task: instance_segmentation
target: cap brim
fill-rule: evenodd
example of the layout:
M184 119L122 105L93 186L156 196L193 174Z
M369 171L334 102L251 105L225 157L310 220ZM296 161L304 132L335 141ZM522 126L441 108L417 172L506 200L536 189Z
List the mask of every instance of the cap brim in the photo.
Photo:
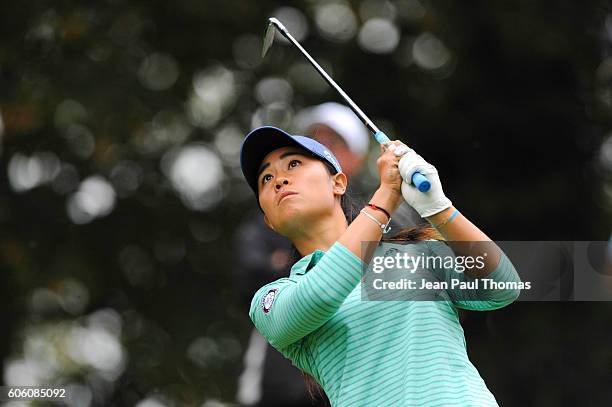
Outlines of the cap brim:
M278 128L270 126L264 126L252 130L245 138L241 148L240 159L242 172L249 185L257 196L258 192L258 186L257 181L259 168L266 155L279 148L293 146L308 149L297 141L288 133Z

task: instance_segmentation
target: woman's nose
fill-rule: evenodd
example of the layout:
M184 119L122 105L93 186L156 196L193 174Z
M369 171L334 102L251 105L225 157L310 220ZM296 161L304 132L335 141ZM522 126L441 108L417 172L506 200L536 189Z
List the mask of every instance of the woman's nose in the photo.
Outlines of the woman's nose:
M280 189L282 185L288 185L288 180L285 178L277 178L277 182L275 186L278 191Z

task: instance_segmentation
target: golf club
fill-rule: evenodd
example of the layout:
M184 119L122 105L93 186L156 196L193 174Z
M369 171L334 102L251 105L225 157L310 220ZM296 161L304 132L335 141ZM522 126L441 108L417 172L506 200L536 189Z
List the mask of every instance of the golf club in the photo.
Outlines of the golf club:
M297 47L300 51L317 71L326 81L329 85L333 87L348 104L351 109L363 123L373 134L378 143L385 145L391 141L365 114L309 54L293 37L279 20L275 18L269 18L267 28L265 33L262 51L262 59L266 54L273 42L276 31L280 32L290 43ZM426 192L430 189L431 185L425 176L418 172L415 172L412 177L412 182L420 192Z

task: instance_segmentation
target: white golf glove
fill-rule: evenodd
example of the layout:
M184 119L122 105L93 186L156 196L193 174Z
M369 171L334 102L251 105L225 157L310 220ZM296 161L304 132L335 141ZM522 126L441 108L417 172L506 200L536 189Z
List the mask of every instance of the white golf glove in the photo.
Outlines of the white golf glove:
M422 218L428 217L438 213L451 206L452 203L444 194L437 169L426 161L412 149L405 147L409 150L401 157L399 164L399 170L403 180L401 188L402 194L406 202L416 210ZM424 193L419 191L412 182L412 175L417 171L426 177L431 184L430 190Z

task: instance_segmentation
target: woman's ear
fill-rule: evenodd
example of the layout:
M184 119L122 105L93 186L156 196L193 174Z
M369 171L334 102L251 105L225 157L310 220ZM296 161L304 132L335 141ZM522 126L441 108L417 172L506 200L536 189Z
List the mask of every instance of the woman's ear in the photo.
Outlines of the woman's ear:
M347 177L343 172L339 172L341 173L334 174L332 178L333 186L333 190L334 194L340 195L344 195L346 191L347 185Z
M270 222L266 215L264 213L264 221L267 226L272 230L275 231L274 227Z

